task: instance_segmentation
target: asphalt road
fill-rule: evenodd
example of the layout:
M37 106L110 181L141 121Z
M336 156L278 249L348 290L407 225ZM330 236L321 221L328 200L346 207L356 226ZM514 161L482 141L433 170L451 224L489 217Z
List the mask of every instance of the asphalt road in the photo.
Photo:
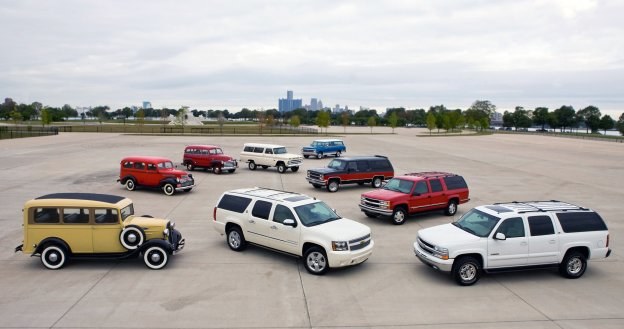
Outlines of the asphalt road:
M461 206L454 219L437 212L410 217L407 223L397 227L384 220L366 218L358 209L359 196L371 187L345 186L335 194L315 189L305 181L306 169L327 165L330 159L306 159L300 172L280 174L274 169L249 171L244 164L233 174L216 175L209 172L193 172L198 185L192 192L166 197L162 192L149 190L127 191L117 182L120 158L131 155L159 155L180 163L184 146L193 143L221 145L226 153L237 156L245 142L281 143L296 153L314 137L212 137L128 136L117 134L66 133L54 136L0 141L0 247L0 328L379 328L624 328L624 256L622 205L624 198L624 144L619 143L539 136L505 135L421 138L419 129L398 128L395 135L345 135L348 155L387 154L398 173L438 170L462 174L470 185L471 201ZM555 269L486 275L474 286L460 287L447 275L434 271L417 260L411 249L418 229L452 221L470 208L485 203L553 199L565 201L596 209L609 225L613 253L608 259L591 261L585 275L576 281L562 278ZM140 259L123 261L76 261L57 271L46 270L37 258L12 251L22 240L22 205L29 199L54 192L92 192L122 195L134 200L136 213L174 219L187 242L186 248L161 271L148 270ZM261 186L304 193L324 200L342 215L371 226L376 247L370 260L358 266L332 271L321 277L308 274L298 259L252 246L240 253L229 250L224 239L212 229L212 210L222 191L249 186ZM359 128L365 134L370 128Z

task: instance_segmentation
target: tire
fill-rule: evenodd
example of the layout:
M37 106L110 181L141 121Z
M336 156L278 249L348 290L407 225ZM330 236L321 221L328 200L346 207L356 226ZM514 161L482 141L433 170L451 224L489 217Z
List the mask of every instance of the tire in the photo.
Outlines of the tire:
M396 207L393 212L392 217L392 223L396 225L400 225L404 224L407 217L407 213L404 207Z
M219 175L222 173L222 168L220 167L214 167L213 169L213 173Z
M339 187L339 183L337 180L333 179L328 182L326 188L328 191L332 193L338 191Z
M229 169L228 172L230 173L234 173L236 169Z
M322 186L323 185L316 184L312 184L314 188L321 188Z
M66 263L68 259L67 250L66 252L65 248L57 244L50 244L45 247L41 253L41 261L44 266L48 269L52 270L56 270L62 268Z
M191 163L187 163L186 167L188 171L193 171L195 168L195 166Z
M310 157L307 155L303 155L305 159L306 157L306 159Z
M366 217L371 218L376 218L377 216L376 214L368 212L364 212L364 215L365 213Z
M322 275L326 273L329 269L329 264L324 250L318 247L312 247L307 249L304 255L303 259L304 265L307 271L312 274L317 275Z
M253 162L249 162L248 165L249 169L252 170L256 170L257 166L256 166L255 162L251 161Z
M228 231L226 235L227 239L227 243L230 248L231 249L238 252L243 250L246 246L246 242L244 236L241 231L239 227L234 227Z
M577 251L569 251L564 258L559 267L560 274L565 277L571 279L576 279L581 277L584 273L587 267L587 261L585 256L581 253Z
M366 183L362 182L357 182L357 184L360 186L362 186Z
M375 177L372 179L371 186L374 188L380 188L382 184L382 178L380 177Z
M297 172L299 169L299 167L291 167L291 169L293 172Z
M170 183L167 183L163 185L162 189L165 195L170 196L174 195L176 191L174 185Z
M471 285L475 283L479 280L480 276L480 264L476 258L468 256L460 258L456 260L452 270L453 277L457 283L463 286L467 286Z
M340 157L341 156L341 152L339 151L337 151L335 155L335 157Z
M145 265L149 268L154 270L158 270L163 268L167 265L168 261L168 254L165 249L159 246L153 246L146 249L143 253L143 258Z
M285 173L287 169L285 165L280 163L280 164L277 165L277 171L280 173Z
M145 235L142 228L132 225L123 229L120 235L120 242L125 249L130 250L135 250L143 244L145 240Z
M136 183L133 178L126 179L125 186L128 191L134 191L136 188Z
M456 200L451 200L447 205L446 209L445 210L445 215L450 216L452 216L456 214L458 209L457 202Z
M317 153L317 157L318 159L322 159L323 158L323 154L324 153L321 152Z

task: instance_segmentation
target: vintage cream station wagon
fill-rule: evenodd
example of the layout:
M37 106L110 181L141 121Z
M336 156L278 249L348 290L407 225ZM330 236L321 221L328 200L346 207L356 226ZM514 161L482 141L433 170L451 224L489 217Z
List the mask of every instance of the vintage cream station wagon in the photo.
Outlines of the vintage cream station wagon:
M175 224L171 220L154 218L148 215L142 216L135 216L132 200L121 196L89 193L57 193L42 196L26 202L23 209L24 231L23 244L15 248L15 252L20 251L33 256L40 256L43 265L49 269L60 269L72 258L113 258L122 259L141 256L147 266L152 269L160 269L166 266L169 256L181 250L185 243L180 232L174 229Z

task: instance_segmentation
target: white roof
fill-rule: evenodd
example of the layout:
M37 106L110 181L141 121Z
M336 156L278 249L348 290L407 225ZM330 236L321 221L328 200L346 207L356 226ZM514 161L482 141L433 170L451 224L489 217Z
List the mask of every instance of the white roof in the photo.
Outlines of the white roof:
M277 148L286 147L284 146L275 144L271 144L253 143L245 143L244 145L245 147L250 146L256 147L271 148Z

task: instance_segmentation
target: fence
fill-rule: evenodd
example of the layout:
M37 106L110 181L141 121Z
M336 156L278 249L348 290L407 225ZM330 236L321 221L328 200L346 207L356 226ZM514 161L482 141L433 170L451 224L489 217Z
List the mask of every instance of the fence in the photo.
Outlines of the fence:
M94 132L123 133L150 134L173 134L177 135L188 134L215 135L239 135L290 134L319 135L318 129L303 127L279 126L263 127L256 125L224 125L223 127L215 126L181 126L159 125L129 125L105 124L103 125L62 125L56 127L59 132Z
M58 135L59 129L56 127L16 126L0 126L0 139L9 139L18 138L33 137L54 135Z

